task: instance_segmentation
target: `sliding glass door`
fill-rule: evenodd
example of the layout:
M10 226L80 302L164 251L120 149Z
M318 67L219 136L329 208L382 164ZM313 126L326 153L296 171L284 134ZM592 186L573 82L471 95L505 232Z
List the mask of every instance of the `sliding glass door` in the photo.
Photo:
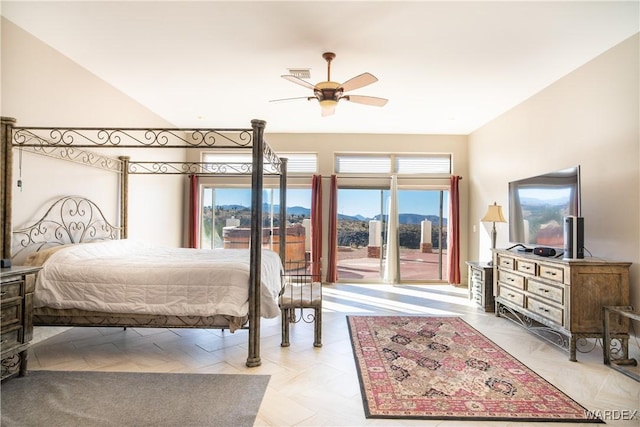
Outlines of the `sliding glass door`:
M384 257L384 245L386 241L386 234L384 225L386 224L385 207L385 201L388 197L388 190L377 188L369 189L338 189L337 233L338 281L361 280L372 280L377 281L382 277Z
M338 194L338 281L358 281L381 282L386 264L389 202L389 190L385 188L340 188ZM440 281L447 277L446 258L448 191L444 190L415 189L399 189L397 193L398 207L399 264L400 282L420 281Z
M386 256L388 228L389 188L342 188L338 190L338 228L337 233L338 281L382 282L387 261ZM398 227L399 273L401 282L438 282L447 277L446 257L448 198L448 190L418 189L406 189L400 188L397 193L398 205ZM225 187L203 186L200 243L201 248L224 248L247 247L251 213L251 190L244 187ZM310 223L311 189L287 189L287 261L305 260L310 249ZM263 196L263 228L271 230L264 245L278 251L276 236L279 225L279 189L265 189Z

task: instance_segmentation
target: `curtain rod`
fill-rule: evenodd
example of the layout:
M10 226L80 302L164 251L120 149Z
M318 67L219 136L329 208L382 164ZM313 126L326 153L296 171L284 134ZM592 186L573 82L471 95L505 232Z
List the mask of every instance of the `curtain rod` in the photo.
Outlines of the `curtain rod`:
M250 176L247 174L236 173L238 174L194 174L200 177L229 178ZM407 179L417 179L424 180L441 179L439 180L448 179L453 175L438 177L422 176L406 176L400 177ZM391 179L391 177L383 177L361 176L338 176L338 179ZM314 175L288 175L286 180L297 179L311 179ZM272 178L276 179L280 176L277 174L270 174L268 175L264 175L264 178ZM331 179L331 176L323 175L325 176L321 176L322 179ZM460 177L460 181L464 178Z
M359 176L338 176L338 179L383 179L388 178L386 179L391 179L391 177L381 177L363 176ZM403 176L399 178L414 179L449 179L452 175L447 176L436 177L426 176ZM322 176L322 179L330 179L332 176ZM289 178L294 178L293 176L289 176ZM459 178L462 180L462 177Z

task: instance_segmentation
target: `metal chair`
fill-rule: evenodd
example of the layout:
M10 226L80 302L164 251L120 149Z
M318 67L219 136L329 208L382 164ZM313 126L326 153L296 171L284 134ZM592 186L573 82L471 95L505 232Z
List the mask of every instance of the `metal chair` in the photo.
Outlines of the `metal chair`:
M290 346L289 331L290 324L302 321L306 323L314 323L314 347L321 347L322 317L322 292L321 273L313 274L312 264L307 261L292 262L285 262L285 270L283 278L284 285L279 297L279 306L281 310L282 337L281 346L286 347Z

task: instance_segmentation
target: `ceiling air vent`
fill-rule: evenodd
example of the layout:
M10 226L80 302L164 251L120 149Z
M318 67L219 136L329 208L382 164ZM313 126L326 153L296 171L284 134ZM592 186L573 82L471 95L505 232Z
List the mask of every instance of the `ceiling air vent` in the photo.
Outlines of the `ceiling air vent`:
M288 69L289 74L299 78L305 79L309 79L310 77L310 69L306 68L299 68L291 69L292 68Z

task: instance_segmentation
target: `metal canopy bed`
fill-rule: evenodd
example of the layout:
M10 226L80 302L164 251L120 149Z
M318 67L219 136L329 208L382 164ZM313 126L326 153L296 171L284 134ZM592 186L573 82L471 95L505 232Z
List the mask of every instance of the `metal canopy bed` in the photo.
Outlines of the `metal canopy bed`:
M16 126L16 119L2 116L1 152L2 158L2 176L0 217L2 221L2 259L23 260L28 254L51 246L43 240L53 235L54 240L64 235L67 240L54 242L55 246L107 239L128 239L128 193L130 176L138 174L170 174L208 176L228 174L231 169L235 175L251 175L251 228L249 250L249 291L248 314L241 327L248 330L248 354L246 366L260 366L261 271L263 242L262 201L263 178L267 175L279 176L280 194L280 207L286 206L286 159L279 159L264 140L265 121L252 119L250 128L209 129L167 128L52 128ZM107 221L98 207L89 200L79 197L64 197L56 201L57 207L50 207L48 213L41 221L19 230L12 229L12 173L14 148L112 171L119 175L119 226L114 226ZM34 325L153 327L180 328L229 328L228 320L220 316L175 316L128 313L74 312L71 316L69 310L40 310L36 308L34 312ZM100 149L216 149L252 151L252 163L218 164L193 162L133 161L129 156L111 157L102 155ZM89 219L52 220L47 216L51 210L55 216L57 210L81 214ZM279 252L281 263L285 255L286 227L280 226L279 231ZM279 213L281 226L286 224L286 209L282 208Z

